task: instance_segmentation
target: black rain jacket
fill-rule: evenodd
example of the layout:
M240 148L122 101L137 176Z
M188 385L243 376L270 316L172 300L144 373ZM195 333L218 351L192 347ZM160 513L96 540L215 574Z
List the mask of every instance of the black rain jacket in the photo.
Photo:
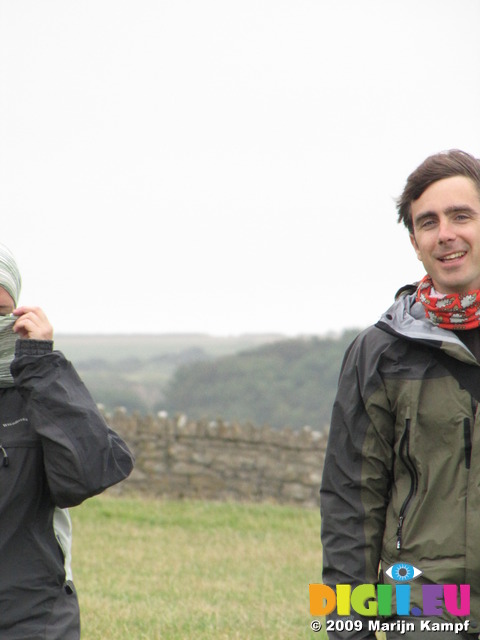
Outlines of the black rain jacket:
M71 364L59 351L53 351L51 341L17 340L15 357L11 366L15 386L0 388L0 640L78 640L80 633L78 602L66 562L69 554L68 508L78 504L128 476L133 466L133 457L125 443L106 424L95 403ZM54 521L65 524L63 532L56 531Z

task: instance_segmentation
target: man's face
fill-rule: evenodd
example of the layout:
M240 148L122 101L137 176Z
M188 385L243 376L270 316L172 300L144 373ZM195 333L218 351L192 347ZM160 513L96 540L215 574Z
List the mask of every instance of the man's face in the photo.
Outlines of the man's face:
M418 257L431 277L436 291L446 294L457 293L463 294L473 289L480 289L480 196L472 180L462 176L456 176L437 181L427 188L417 200L413 201L411 207L413 230L410 239Z
M14 302L12 298L8 292L0 286L0 316L4 316L12 313L14 306Z

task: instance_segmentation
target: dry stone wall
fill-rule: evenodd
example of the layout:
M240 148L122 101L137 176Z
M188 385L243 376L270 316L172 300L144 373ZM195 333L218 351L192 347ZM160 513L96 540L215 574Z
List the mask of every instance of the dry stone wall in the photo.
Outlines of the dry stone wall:
M106 418L112 427L123 436L135 454L136 464L130 478L110 491L123 494L130 493L179 498L193 498L217 500L262 501L296 504L304 506L318 506L319 492L326 442L325 436L306 427L302 431L278 430L267 427L258 428L250 424L229 424L222 422L189 421L184 415L175 418L129 415L120 411Z

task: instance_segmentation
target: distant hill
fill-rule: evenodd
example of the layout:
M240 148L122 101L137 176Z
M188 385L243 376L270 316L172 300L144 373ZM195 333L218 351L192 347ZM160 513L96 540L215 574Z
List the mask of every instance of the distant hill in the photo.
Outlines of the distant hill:
M294 429L307 425L319 430L328 425L340 368L345 350L359 330L350 330L337 337L306 337L291 339L272 334L219 337L203 335L102 335L88 336L60 335L55 337L55 347L63 351L74 364L97 402L109 412L121 406L132 412L146 414L166 410L171 414L184 413L194 419L223 419L227 421L249 421L257 425L267 424L278 428L290 425Z
M171 413L182 412L195 419L211 419L220 418L228 420L249 421L257 425L268 424L277 428L287 426L298 428L307 425L320 430L328 426L337 385L340 368L346 348L357 334L358 330L351 330L336 338L325 338L313 337L283 340L213 360L192 362L179 367L165 389L165 409Z
M179 354L193 348L203 350L208 357L215 357L233 353L275 341L281 340L284 336L277 334L247 334L235 336L213 336L205 334L95 334L88 335L66 334L55 334L55 347L63 351L75 364L93 359L101 359L107 362L118 362L132 357L144 362L156 356Z
M117 407L123 406L130 412L137 411L143 414L150 413L162 408L164 403L164 388L176 369L181 365L203 360L208 360L275 341L282 337L277 334L251 334L221 337L198 334L115 335L81 335L55 334L55 348L64 352L67 358L72 361L96 401L110 411Z

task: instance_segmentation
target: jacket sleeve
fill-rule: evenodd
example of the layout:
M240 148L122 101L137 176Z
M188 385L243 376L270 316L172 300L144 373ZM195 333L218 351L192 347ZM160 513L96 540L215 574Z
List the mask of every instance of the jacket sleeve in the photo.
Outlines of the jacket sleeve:
M41 440L42 444L45 471L53 502L60 508L75 506L87 498L97 494L127 477L133 468L133 457L127 446L117 434L107 426L94 401L70 362L59 351L52 351L53 342L44 340L17 340L14 359L10 367L16 387L26 405L27 417Z
M394 420L378 369L378 359L371 339L363 335L356 340L347 352L342 367L336 399L334 405L324 466L321 490L322 543L323 547L323 582L335 590L336 584L350 584L353 588L360 584L377 584L380 556L385 523L385 516L390 490L393 455L393 442ZM368 638L374 640L376 634L368 629L368 620L374 620L375 616L362 619L363 631L330 633L328 638ZM360 618L352 609L352 618ZM335 612L328 617L335 618Z

